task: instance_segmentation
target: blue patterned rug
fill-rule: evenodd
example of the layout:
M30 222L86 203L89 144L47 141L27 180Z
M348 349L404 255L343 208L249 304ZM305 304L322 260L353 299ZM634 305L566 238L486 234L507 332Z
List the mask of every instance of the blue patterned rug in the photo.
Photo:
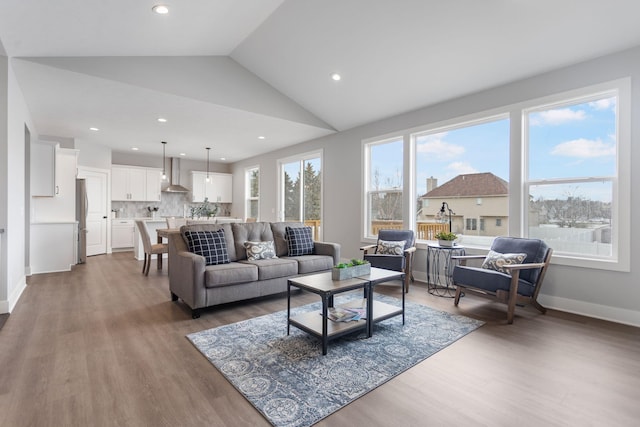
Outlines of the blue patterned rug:
M400 316L385 320L375 325L373 337L368 339L363 332L330 341L327 356L321 356L321 341L291 326L291 335L286 336L286 310L272 314L188 335L187 337L195 346L263 415L273 425L279 427L295 427L310 426L425 359L481 326L483 322L461 316L435 310L425 306L406 302L406 325L402 325ZM320 311L320 302L292 309L292 315L309 311ZM398 299L376 294L376 299L395 305L402 304ZM336 304L342 303L353 296L336 297Z

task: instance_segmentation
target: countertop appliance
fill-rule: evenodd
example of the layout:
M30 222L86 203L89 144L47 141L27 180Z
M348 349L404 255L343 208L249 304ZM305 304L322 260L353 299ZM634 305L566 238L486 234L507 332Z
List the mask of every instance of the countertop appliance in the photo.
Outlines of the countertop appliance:
M86 246L87 222L88 202L86 186L86 179L76 179L76 219L78 222L78 238L77 253L78 257L77 262L81 264L86 262Z

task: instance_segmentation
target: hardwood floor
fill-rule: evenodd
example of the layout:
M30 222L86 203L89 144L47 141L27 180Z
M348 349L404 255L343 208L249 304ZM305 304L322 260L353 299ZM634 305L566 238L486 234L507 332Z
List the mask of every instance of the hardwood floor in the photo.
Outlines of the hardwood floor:
M185 334L285 309L287 299L281 296L224 306L203 313L200 319L193 320L184 304L170 302L167 271L156 271L155 264L146 278L141 273L141 263L132 259L130 252L92 257L69 273L34 275L15 309L0 332L0 426L269 426L266 421L185 338ZM506 306L482 299L462 298L459 308L454 308L452 299L430 296L423 284L415 284L407 296L411 301L484 320L487 324L317 424L321 426L423 426L427 425L468 426L632 426L640 421L640 329L553 311L543 315L531 308L517 308L514 325L506 325ZM316 301L316 296L305 293L294 296L295 305ZM399 296L399 287L379 285L376 290Z

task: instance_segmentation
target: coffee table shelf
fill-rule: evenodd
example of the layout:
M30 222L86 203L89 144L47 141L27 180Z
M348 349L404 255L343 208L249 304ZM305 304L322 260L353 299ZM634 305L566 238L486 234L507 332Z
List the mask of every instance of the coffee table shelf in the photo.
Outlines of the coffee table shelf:
M315 311L314 312L304 313L289 319L290 324L306 332L319 338L322 338L323 318L321 312ZM355 321L342 322L330 321L327 322L327 337L330 339L336 338L345 334L354 332L359 329L366 330L367 323L365 319Z

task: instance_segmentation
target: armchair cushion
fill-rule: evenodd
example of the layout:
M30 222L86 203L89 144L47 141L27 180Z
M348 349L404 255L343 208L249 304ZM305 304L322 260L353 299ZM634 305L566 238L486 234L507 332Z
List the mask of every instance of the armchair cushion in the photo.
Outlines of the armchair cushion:
M292 227L286 226L286 237L288 244L288 256L295 256L312 255L314 246L311 227L306 226L304 227Z
M482 268L487 269L495 270L506 274L510 276L511 274L508 269L502 268L506 265L517 264L521 264L526 258L528 254L522 253L510 253L504 254L491 250L490 250L481 266Z
M403 271L405 264L405 256L401 255L391 255L371 254L367 254L363 256L365 260L369 261L372 267L380 268L397 271Z
M186 231L185 234L190 252L203 256L205 259L205 264L210 265L225 264L230 262L228 254L224 231L223 229L215 231Z
M453 273L453 282L459 284L473 284L473 287L492 292L498 290L509 291L512 278L510 275L494 270L479 267L463 266L455 266ZM518 286L518 294L525 296L529 296L533 295L535 285L519 277Z
M526 253L525 263L543 263L547 255L548 247L545 242L539 239L529 239L514 237L501 237L495 238L490 250L501 253ZM520 272L520 277L526 281L532 283L537 283L541 269L525 269Z
M406 242L405 240L397 241L392 241L378 240L377 245L376 253L386 255L403 255L404 250L405 248Z

